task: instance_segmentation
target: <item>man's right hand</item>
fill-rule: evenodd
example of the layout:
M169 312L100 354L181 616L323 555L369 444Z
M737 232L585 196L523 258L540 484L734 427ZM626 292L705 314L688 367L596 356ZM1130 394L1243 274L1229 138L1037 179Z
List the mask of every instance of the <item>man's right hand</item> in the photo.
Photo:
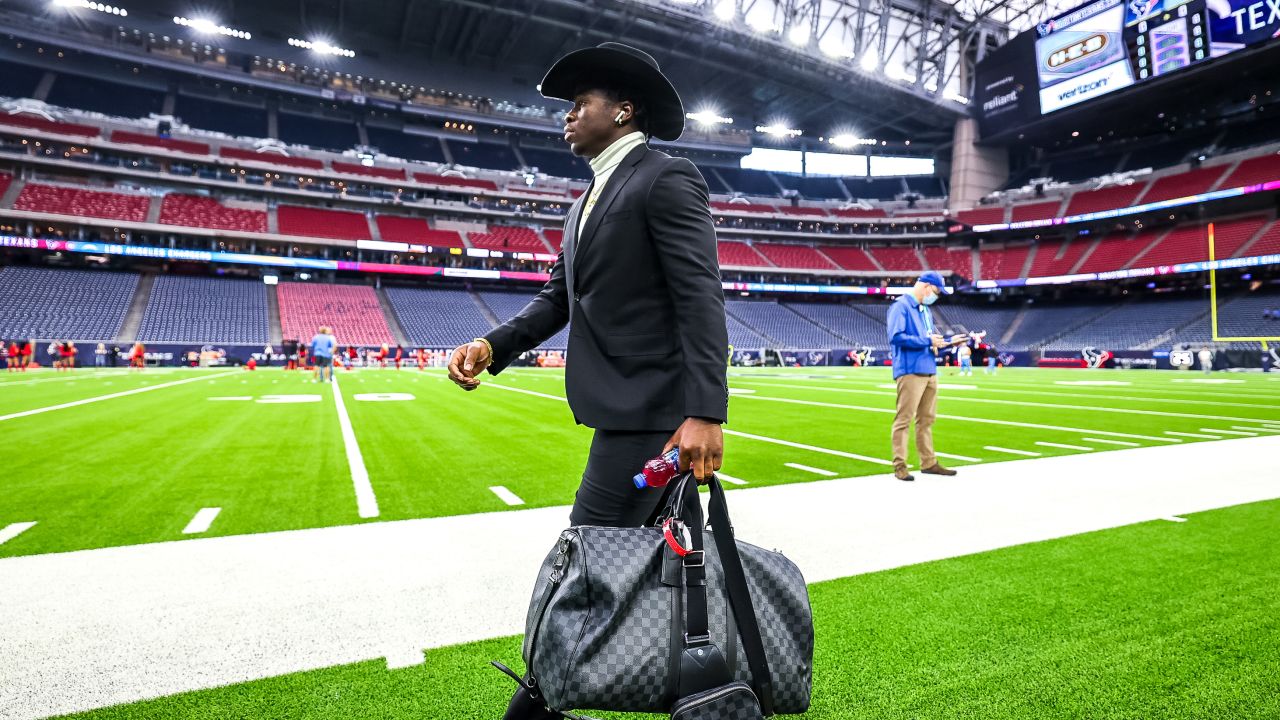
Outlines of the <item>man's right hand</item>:
M457 347L453 352L448 367L449 378L464 390L470 391L476 389L482 383L477 377L493 362L488 347L482 342L474 341Z
M948 341L941 335L934 334L930 336L931 338L933 348L938 349L944 348L949 346Z

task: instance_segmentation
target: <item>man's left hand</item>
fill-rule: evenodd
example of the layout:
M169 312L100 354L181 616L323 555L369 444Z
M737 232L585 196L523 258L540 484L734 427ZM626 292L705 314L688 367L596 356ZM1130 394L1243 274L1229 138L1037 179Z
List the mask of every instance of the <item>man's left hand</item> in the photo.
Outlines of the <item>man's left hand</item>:
M673 447L680 447L680 468L682 472L691 470L699 484L705 484L713 472L721 468L723 456L723 434L719 423L700 418L692 417L686 419L671 437L663 448L664 454Z

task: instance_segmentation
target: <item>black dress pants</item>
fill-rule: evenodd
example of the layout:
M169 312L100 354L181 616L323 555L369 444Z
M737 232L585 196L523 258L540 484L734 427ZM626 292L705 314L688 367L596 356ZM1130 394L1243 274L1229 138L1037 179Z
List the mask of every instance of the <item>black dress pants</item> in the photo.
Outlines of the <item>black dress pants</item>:
M570 516L570 525L591 525L617 527L636 527L645 525L655 519L662 503L666 488L652 488L636 489L632 477L641 471L645 462L659 455L664 445L673 433L673 431L650 432L595 430L587 463Z

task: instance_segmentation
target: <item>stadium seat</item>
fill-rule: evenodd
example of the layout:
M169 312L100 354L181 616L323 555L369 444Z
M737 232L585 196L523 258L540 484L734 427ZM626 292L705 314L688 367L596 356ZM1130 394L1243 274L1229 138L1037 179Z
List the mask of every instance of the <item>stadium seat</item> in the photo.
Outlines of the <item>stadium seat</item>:
M720 201L711 201L710 205L713 211L715 210L742 213L775 214L779 212L775 206L757 203L736 203Z
M1065 216L1069 216L1134 206L1136 199L1146 186L1145 182L1126 186L1115 186L1094 190L1078 192L1072 196L1064 213Z
M996 224L1005 222L1006 207L981 207L959 211L955 216L957 220L963 224L972 226L977 225Z
M968 246L934 246L922 248L929 270L949 271L963 278L973 279L973 252Z
M236 231L263 233L267 232L267 214L265 210L229 207L212 198L171 193L163 198L159 219L162 224Z
M780 244L768 243L756 243L753 248L780 268L819 269L836 269L837 266L812 247L807 245Z
M844 341L832 347L859 347L863 346L882 347L887 346L887 333L885 322L889 304L877 305L838 303L794 302L783 301L783 305Z
M465 247L461 235L455 230L439 230L431 228L426 219L391 215L378 215L374 218L383 241L421 244L436 247Z
M1243 160L1220 185L1220 188L1225 189L1248 186L1271 181L1280 180L1280 153L1273 153L1268 155Z
M173 138L166 138L140 133L116 130L111 135L111 140L117 143L139 145L160 148L171 151L194 155L211 155L211 150L209 144Z
M1236 256L1243 249L1245 244L1269 221L1265 216L1248 217L1222 220L1215 223L1215 258L1228 258Z
M507 292L496 290L485 290L479 292L480 297L499 322L505 322L518 313L533 299L534 293ZM537 347L541 349L554 349L558 350L567 349L568 345L568 326Z
M1126 268L1141 253L1159 237L1168 231L1162 229L1141 231L1135 235L1129 235L1122 233L1114 233L1101 239L1094 250L1089 254L1077 272L1083 273L1112 271Z
M944 302L934 306L935 318L940 329L946 334L952 334L964 332L986 332L985 341L999 347L999 342L1019 312L1020 306L983 307L957 303ZM1028 317L1024 322L1034 322L1034 318Z
M4 173L0 173L0 197L2 197L8 189L13 179L11 175Z
M286 156L273 152L259 152L252 150L224 146L219 149L219 155L226 159L252 161L265 164L319 171L324 169L324 163L317 159L294 156Z
M908 246L891 246L887 247L871 247L867 249L868 254L876 260L886 271L919 271L924 269L919 256L915 248Z
M827 211L819 207L800 206L780 205L779 209L783 215L824 218L828 217Z
M727 241L718 242L718 253L720 266L771 267L770 262L746 243Z
M371 240L368 218L361 213L320 209L316 208L287 205L280 205L277 209L279 230L281 234L321 238L353 240Z
M1051 302L1028 305L1026 311L1027 315L1009 340L1002 343L997 340L996 344L999 349L1017 351L1026 350L1039 345L1096 317L1100 308L1108 306L1082 305L1058 305Z
M1090 317L1088 321L1061 334L1046 343L1044 348L1052 350L1078 350L1090 346L1111 351L1137 348L1196 319L1209 311L1208 300L1191 299L1150 300L1125 304L1089 305L1074 306Z
M54 339L80 341L111 341L117 337L129 308L138 282L138 275L131 273L15 267L0 268L0 288L5 288L4 311L0 313L0 338ZM45 363L43 348L38 348L38 362Z
M828 246L819 246L818 249L843 269L857 271L875 271L879 269L866 251L858 247Z
M850 208L846 209L836 209L832 210L832 214L837 217L858 219L869 218L884 218L888 216L886 211L881 208L873 208L869 209L857 208Z
M322 325L331 327L339 345L345 346L349 344L368 346L380 345L384 343L394 344L394 338L386 323L378 297L373 287L363 285L281 282L277 287L281 325L284 339L310 340Z
M88 125L48 120L42 116L24 113L9 114L0 112L0 125L4 125L85 138L95 138L101 134L100 128Z
M1207 228L1200 225L1189 225L1176 228L1163 237L1159 242L1133 261L1130 267L1155 267L1208 260Z
M1136 200L1139 204L1143 204L1191 196L1210 191L1226 170L1225 164L1166 176L1152 182L1147 192Z
M726 312L758 334L772 339L775 347L806 349L826 349L847 344L849 340L837 336L828 330L811 322L786 306L773 301L725 300Z
M74 188L36 183L27 183L14 203L14 208L19 210L112 219L125 221L142 222L146 219L151 200L151 196Z
M1264 231L1259 238L1250 245L1243 247L1237 254L1244 256L1257 256L1273 254L1280 254L1280 221L1275 221Z
M1040 242L1027 277L1051 277L1071 274L1075 266L1084 254L1093 245L1093 238L1085 236L1069 239L1058 238Z
M144 342L220 343L264 345L269 341L267 286L260 281L196 277L159 276L155 279L138 332L138 339Z
M490 225L487 233L472 232L467 235L472 246L479 248L509 252L522 252L546 254L552 252L532 228L521 226Z
M410 343L416 346L450 349L489 332L493 326L467 290L458 288L400 287L386 287L386 294L393 310Z
M1062 205L1062 200L1049 201L1023 204L1012 206L1010 222L1015 223L1036 220L1052 219L1059 216Z
M440 175L428 173L415 173L413 177L418 183L455 187L490 190L498 190L497 186L493 181Z
M368 167L355 163L340 162L335 160L330 163L332 170L336 172L354 175L359 175L391 180L406 181L406 174L404 168L378 167Z
M561 250L563 241L563 231L559 229L549 228L544 228L543 233L548 242L557 253Z
M983 247L979 252L979 278L984 280L997 279L1014 279L1023 277L1022 272L1032 246L1028 243L1015 246L993 247Z

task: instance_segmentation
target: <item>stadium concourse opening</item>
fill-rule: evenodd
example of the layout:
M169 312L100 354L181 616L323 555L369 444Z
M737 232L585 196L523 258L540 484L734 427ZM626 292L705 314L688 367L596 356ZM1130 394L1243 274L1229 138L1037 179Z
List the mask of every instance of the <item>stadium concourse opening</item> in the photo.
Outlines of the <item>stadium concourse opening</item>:
M705 375L726 407L720 471L738 538L780 551L805 574L816 637L808 718L1280 718L1279 566L1273 558L1280 484L1280 13L1254 0L905 2L892 11L846 0L611 3L463 0L211 4L15 0L0 7L0 414L6 472L0 500L0 718L503 718L515 687L487 662L524 669L525 622L539 566L590 484L583 466L605 452L584 419L582 396L631 401L634 377ZM576 49L601 62L617 42L648 54L680 98L679 111L635 52L585 102L560 99L551 65ZM923 472L913 431L903 482L890 440L904 385L937 386L932 450L951 475ZM510 361L467 394L454 387L448 366L458 346ZM575 307L514 353L492 340L549 301ZM600 267L641 288L601 306ZM573 707L590 718L644 717L625 707ZM660 161L685 188L645 175ZM616 132L621 153L587 146ZM706 405L680 412L714 427ZM644 163L618 158L647 141ZM637 326L676 307L671 323ZM581 377L601 365L632 371Z

